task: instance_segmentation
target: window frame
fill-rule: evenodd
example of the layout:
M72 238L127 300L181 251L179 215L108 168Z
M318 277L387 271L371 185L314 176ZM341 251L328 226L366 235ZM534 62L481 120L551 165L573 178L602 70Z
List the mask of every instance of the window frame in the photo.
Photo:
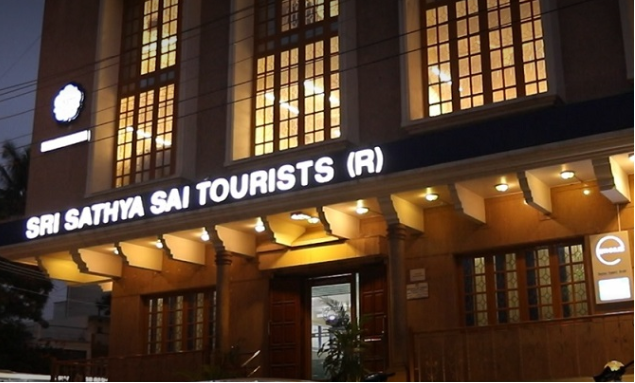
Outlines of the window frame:
M252 100L250 106L252 117L250 121L250 140L249 157L254 158L262 155L273 154L322 142L326 142L342 137L342 111L341 104L342 94L340 30L341 26L339 20L342 6L338 0L324 0L322 4L324 11L323 19L313 22L309 25L305 24L305 10L306 0L285 0L272 2L264 0L254 0L254 27ZM282 110L284 101L280 94L283 89L281 55L297 50L297 61L287 68L297 67L297 82L287 81L290 89L294 84L297 89L297 97L292 101L297 102L297 131L294 145L292 135L288 133L282 134L282 124L288 124L285 130L290 132L293 118L286 118L285 114L291 114ZM322 43L324 52L322 57L323 67L322 76L324 85L321 93L314 91L306 91L304 83L311 78L306 75L306 48L315 43ZM311 96L321 94L323 99L322 120L321 132L313 135L314 139L306 139L315 131L308 128L307 119L315 115L307 112L311 108L305 108L305 104ZM291 4L298 1L298 26L283 30L284 20L290 20L291 13L283 13L283 3ZM259 73L259 60L273 58L273 69L267 72L272 74L267 78ZM273 3L273 18L261 19L260 14L269 4ZM270 81L272 86L267 87L271 92L259 90L259 82ZM271 122L259 122L258 114L264 115L271 114ZM332 94L338 94L337 106L329 107ZM337 15L331 16L331 2L337 3ZM337 76L337 88L332 88L330 79L333 75ZM331 44L334 37L337 41L337 52L333 54ZM332 123L332 113L337 110L337 124ZM259 100L260 96L270 95L272 100ZM336 69L331 66L332 60L336 60ZM273 132L267 134L267 124ZM266 111L270 106L274 111ZM280 106L273 100L279 100ZM324 138L319 138L320 133Z
M421 40L421 8L422 4L421 0L410 1L400 0L402 4L401 11L400 25L402 53L401 68L404 74L401 84L403 102L401 127L409 134L418 134L438 130L452 128L459 125L468 124L508 115L552 106L564 99L563 67L560 32L560 17L557 4L554 0L539 0L542 11L541 16L547 73L547 92L497 103L461 110L431 118L424 109L423 92L428 90L424 86L424 81L422 67L422 50L424 46Z
M126 0L124 4L122 26L120 62L117 101L115 112L115 132L112 174L112 186L118 188L163 178L173 175L176 169L177 149L177 136L179 67L181 51L181 36L183 5L183 0ZM144 5L151 1L156 1L158 5L155 37L152 30L144 31ZM156 48L153 64L149 64L144 48L144 32L153 41ZM176 17L164 22L164 16L169 18L173 16L163 8L167 1L176 7ZM149 95L153 98L151 102L141 105L141 99ZM164 52L168 55L166 66L161 65ZM142 73L144 65L153 65L153 69ZM168 99L161 99L160 94L170 94ZM140 129L140 125L144 125L147 129ZM176 23L173 29L169 23ZM166 118L165 111L171 111Z
M216 292L214 288L209 288L143 296L142 301L143 305L144 353L148 355L176 352L201 351L213 351L215 347L216 315ZM203 294L202 321L196 322L187 322L191 318L192 310L199 309L196 305L192 306L187 297L195 297L199 294ZM175 299L182 298L182 309L178 310L161 309L161 323L157 326L158 310L154 309L161 299L163 308L168 305L166 300ZM176 329L180 327L181 338L169 338L170 333L170 313L177 313L181 312L181 322L171 326ZM202 329L201 336L188 336L188 325L201 323ZM188 341L193 341L194 345L189 344ZM157 331L158 327L162 330Z
M507 6L498 4L498 8L488 8L488 2L501 0L421 0L420 18L422 102L423 117L428 118L441 116L507 101L548 93L549 88L543 13L539 0L509 0ZM532 61L525 61L524 44L542 48ZM528 24L532 32L532 40L524 40L523 30ZM468 4L463 8L456 8L461 3L471 3L478 7L475 13L470 13ZM521 8L527 10L527 4L532 15L530 20L521 17ZM508 46L504 43L505 37L500 32L509 29L508 36ZM429 68L439 78L434 83ZM440 100L431 102L433 91ZM500 72L500 80L496 81L493 74ZM529 94L528 88L533 85L537 89ZM489 27L493 17L497 26ZM513 59L503 53L510 50ZM467 96L461 93L463 88L467 89ZM538 79L528 80L537 73ZM431 28L429 20L437 22ZM511 22L505 22L505 13ZM462 24L465 34L460 33ZM537 64L540 68L529 69ZM446 12L438 12L445 7ZM431 41L438 44L430 46ZM498 47L494 42L498 39Z
M458 281L458 302L462 325L469 328L476 328L484 326L493 326L541 321L557 319L567 319L591 315L593 293L590 278L590 261L586 243L582 237L574 239L548 242L504 248L459 255L455 258L456 262ZM497 305L498 292L502 291L506 293L509 289L497 289L495 264L495 257L508 254L516 254L515 266L517 283L519 317L514 321L501 321L498 315L499 309ZM536 290L546 285L529 285L528 279L528 271L534 269L527 265L528 253L536 254L536 250L548 248L549 264L547 268L549 272L549 284L551 295L551 301L549 307L552 311L551 318L539 313L537 317L532 312L547 305L530 304L530 290ZM466 281L469 277L465 271L465 261L480 258L485 258L485 272L478 275L484 275L485 281L485 291L480 293L486 296L486 310L469 310L468 296L470 296ZM560 267L567 267L570 271L573 264L582 266L583 279L576 282L584 286L584 299L563 301L563 287L571 284L561 280ZM580 246L580 253L581 261L561 263L559 249L569 248ZM571 307L581 304L585 306L584 313L573 312L565 313ZM486 321L479 322L477 312L486 313ZM476 299L471 301L472 307L477 307Z

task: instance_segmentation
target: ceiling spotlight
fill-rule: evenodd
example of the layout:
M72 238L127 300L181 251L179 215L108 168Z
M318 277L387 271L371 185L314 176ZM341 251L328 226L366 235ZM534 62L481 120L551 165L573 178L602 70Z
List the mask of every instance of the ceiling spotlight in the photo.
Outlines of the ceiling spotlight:
M294 220L305 220L312 224L320 223L320 219L317 217L315 217L300 211L298 211L290 214L291 219Z
M320 219L318 217L314 217L310 216L312 217L307 218L307 221L311 224L316 224L320 222Z
M509 185L506 183L500 183L494 186L497 191L501 192L505 192L509 189Z
M583 194L587 196L591 194L591 193L590 189L586 188L583 189Z
M265 227L263 222L260 217L259 219L258 217L256 225L254 226L254 230L259 233L261 233L265 231Z
M312 217L311 216L305 213L299 211L297 212L292 212L290 216L292 220L307 220Z
M357 200L356 205L356 213L359 215L363 215L368 213L369 211L369 209L365 206L364 205L363 200Z
M359 205L361 206L357 206L356 211L357 214L360 215L368 214L369 210L367 207L363 206Z
M571 179L575 177L575 172L571 170L565 170L560 173L561 178L565 180Z
M425 199L430 202L435 201L439 198L439 195L435 193L428 193L425 195Z
M210 240L210 237L208 232L206 231L208 230L203 229L202 234L201 232L200 238L201 240L206 242Z

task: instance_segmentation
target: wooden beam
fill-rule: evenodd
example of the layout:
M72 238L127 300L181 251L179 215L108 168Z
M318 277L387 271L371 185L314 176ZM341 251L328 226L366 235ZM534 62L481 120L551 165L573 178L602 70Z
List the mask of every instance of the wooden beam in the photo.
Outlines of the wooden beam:
M199 241L193 240L170 234L165 234L162 236L164 245L163 246L164 252L172 259L180 261L202 265L205 265L205 244Z
M603 158L593 159L592 162L598 185L600 192L610 201L615 204L624 204L630 202L630 189L628 176L625 172L613 158L609 157L605 157Z
M110 280L111 278L83 273L79 270L78 266L72 258L70 252L59 252L37 257L38 266L51 278L71 283L85 284L90 283L105 282Z
M71 257L78 267L81 272L89 274L114 278L118 278L122 276L123 261L121 257L113 253L108 253L87 248L80 248L82 249L71 250Z
M526 203L542 213L548 215L552 214L551 188L530 172L526 171L521 171L516 174Z
M162 271L163 255L163 251L155 247L144 246L129 242L119 242L114 245L118 250L118 254L124 261L128 265L134 267L157 271Z
M424 231L424 213L422 208L402 198L395 195L384 195L377 198L381 209L388 225L395 224L402 224L418 232L423 233Z
M478 223L486 223L486 214L484 198L467 188L457 183L453 183L448 185L454 208L458 212Z
M327 206L318 208L318 213L322 219L326 233L340 238L350 239L359 237L360 231L360 220L356 217L341 212Z
M361 238L340 243L322 246L315 246L296 249L284 249L264 254L259 257L259 266L260 270L269 270L295 266L304 266L314 264L345 260L370 256L378 256L387 254L387 247L386 238L377 236L373 237Z
M221 242L223 249L237 255L240 255L252 258L256 256L256 237L255 232L247 233L221 225L215 225L214 230L215 228L216 234L211 238L216 238L216 240ZM216 243L214 248L217 248Z
M267 217L268 225L274 235L274 242L288 247L291 247L295 241L297 239L303 234L305 233L305 228L299 225L294 224L279 218L271 217Z

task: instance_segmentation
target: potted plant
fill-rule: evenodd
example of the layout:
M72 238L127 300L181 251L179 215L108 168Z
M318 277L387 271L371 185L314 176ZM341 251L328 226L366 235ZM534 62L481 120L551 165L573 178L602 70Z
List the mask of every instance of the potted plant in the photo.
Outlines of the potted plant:
M363 328L356 321L352 320L348 312L343 304L335 300L326 297L324 300L331 312L327 317L326 324L330 326L328 330L329 340L320 347L317 354L320 356L324 355L323 366L326 373L332 381L361 381L366 373L362 361L362 354L366 346L362 339Z

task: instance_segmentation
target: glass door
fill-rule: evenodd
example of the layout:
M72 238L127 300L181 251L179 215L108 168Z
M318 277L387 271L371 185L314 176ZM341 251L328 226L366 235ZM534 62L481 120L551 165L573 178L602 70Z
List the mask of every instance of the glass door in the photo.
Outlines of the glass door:
M311 307L311 380L328 380L322 365L323 357L318 356L318 351L329 339L329 328L336 326L344 317L348 316L351 320L355 320L355 316L357 303L355 277L351 274L337 277L322 278L313 281L310 291Z

